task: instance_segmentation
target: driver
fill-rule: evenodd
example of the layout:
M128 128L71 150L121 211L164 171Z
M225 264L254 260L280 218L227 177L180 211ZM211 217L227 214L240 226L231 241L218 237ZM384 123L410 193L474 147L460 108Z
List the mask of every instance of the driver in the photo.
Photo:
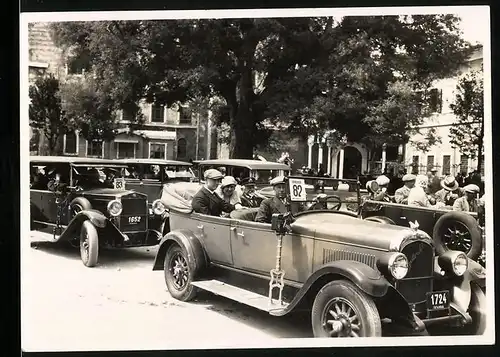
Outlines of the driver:
M285 176L278 176L271 180L270 184L272 185L275 192L275 197L268 198L262 201L256 216L255 219L256 222L265 223L271 223L272 215L276 213L287 213L286 199L285 180Z

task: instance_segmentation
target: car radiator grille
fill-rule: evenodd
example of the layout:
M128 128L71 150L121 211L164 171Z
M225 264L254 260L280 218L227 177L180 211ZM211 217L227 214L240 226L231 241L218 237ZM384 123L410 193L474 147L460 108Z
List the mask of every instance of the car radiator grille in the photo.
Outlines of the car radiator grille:
M120 216L120 230L124 233L129 232L144 231L147 229L148 213L147 201L143 198L122 198L121 202L123 209L122 213Z
M376 257L373 255L343 250L323 249L323 264L333 261L342 260L352 260L360 262L370 266L370 267L375 268L376 262Z
M395 285L396 289L402 294L409 303L414 304L425 302L427 293L432 291L434 255L433 248L430 244L422 241L414 241L404 246L401 251L408 258L409 264L409 269L407 274L404 279L399 280Z

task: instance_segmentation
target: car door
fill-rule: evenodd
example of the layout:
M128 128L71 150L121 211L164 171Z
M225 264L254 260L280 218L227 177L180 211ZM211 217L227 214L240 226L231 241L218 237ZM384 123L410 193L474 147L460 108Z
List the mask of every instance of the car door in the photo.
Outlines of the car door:
M56 198L54 193L48 190L30 189L30 199L32 219L37 222L42 223L55 223L56 221L57 209Z
M233 265L233 260L231 248L230 233L230 225L231 221L229 218L225 218L195 213L191 213L191 218L196 220L195 234L199 236L211 262L226 265Z
M277 235L271 229L270 224L239 220L232 220L230 236L233 259L233 264L235 268L268 276L271 270L276 268L277 244ZM281 267L285 272L285 279L297 282L304 282L311 273L311 265L313 253L313 241L312 237L304 237L297 234L292 234L283 236L281 260Z

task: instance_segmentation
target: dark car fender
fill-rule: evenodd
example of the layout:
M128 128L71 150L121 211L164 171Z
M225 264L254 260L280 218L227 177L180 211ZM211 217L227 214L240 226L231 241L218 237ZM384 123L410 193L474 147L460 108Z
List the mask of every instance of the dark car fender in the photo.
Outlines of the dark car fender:
M153 266L153 270L162 270L167 250L172 244L176 244L183 248L187 253L188 263L194 272L199 272L209 265L207 255L198 237L192 232L186 229L181 229L179 230L175 230L168 233L162 238L159 244L158 252L157 252Z
M84 221L88 220L95 226L101 229L106 227L108 219L106 216L99 211L90 209L91 210L84 210L79 212L75 215L59 238L60 241L71 239L74 237L73 232L78 231Z

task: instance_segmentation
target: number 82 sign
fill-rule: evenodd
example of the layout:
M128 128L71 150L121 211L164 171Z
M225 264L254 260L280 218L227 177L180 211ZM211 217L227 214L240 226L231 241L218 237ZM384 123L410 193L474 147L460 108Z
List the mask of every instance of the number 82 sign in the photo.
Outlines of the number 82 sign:
M292 201L299 201L303 202L307 200L307 196L304 179L289 179L289 183L290 199Z

